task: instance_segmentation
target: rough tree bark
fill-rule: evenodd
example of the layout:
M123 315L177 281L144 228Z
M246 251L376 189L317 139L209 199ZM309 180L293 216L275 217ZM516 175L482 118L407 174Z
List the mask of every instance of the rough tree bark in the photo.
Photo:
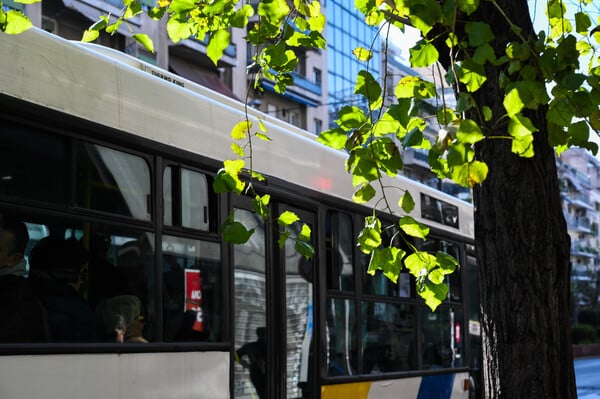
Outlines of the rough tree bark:
M474 192L476 241L480 262L480 281L483 339L483 381L486 398L516 398L575 399L576 395L569 318L570 262L570 242L562 212L554 154L546 139L545 109L529 115L533 122L540 130L535 139L535 155L532 159L520 158L511 152L510 142L501 139L487 140L477 148L477 157L488 164L490 171L487 180ZM513 40L510 28L489 2L483 2L477 16L490 22L496 35L495 47L499 55L508 41ZM503 97L497 88L499 69L488 67L488 85L475 95L477 103L486 104L494 110L494 115L503 115ZM526 0L498 0L499 5L527 37L534 33ZM504 136L506 131L504 125L494 132Z
M570 271L570 241L562 212L554 154L546 138L546 118L545 109L527 115L540 130L535 136L535 157L528 159L519 157L512 153L510 141L501 138L484 140L476 149L477 158L489 164L489 174L485 182L474 190L476 244L480 263L480 283L483 339L483 386L486 398L516 399L521 398L576 399L576 393L569 319ZM479 11L467 18L474 21L481 20L491 25L496 37L494 45L497 56L503 55L508 42L515 39L509 26L490 1L481 1ZM474 95L476 103L492 107L495 118L506 113L502 104L504 97L498 86L500 69L488 65L486 84ZM496 0L498 4L527 37L534 34L526 0ZM488 125L487 135L506 135L506 124ZM478 120L474 114L467 117Z

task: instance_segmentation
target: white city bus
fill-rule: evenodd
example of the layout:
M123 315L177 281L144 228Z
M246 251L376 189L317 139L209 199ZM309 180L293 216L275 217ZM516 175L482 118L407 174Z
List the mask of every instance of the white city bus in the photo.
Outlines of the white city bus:
M270 208L273 214L292 209L311 229L317 256L308 262L290 246L278 248L278 228L256 216L247 197L215 194L211 184L224 159L230 159L230 130L244 118L243 104L136 59L100 46L70 42L34 28L18 36L0 35L0 211L2 232L9 231L12 245L0 231L0 253L23 253L25 261L0 269L0 301L0 397L14 399L57 398L158 398L468 398L479 359L478 313L475 278L472 205L402 177L392 183L402 189L389 192L390 197L408 189L417 203L412 215L432 228L429 240L413 244L454 255L463 266L449 279L449 298L433 314L416 294L414 280L402 272L398 284L365 273L367 261L356 245L357 233L371 209L353 204L351 178L344 169L344 153L324 147L309 133L251 109L249 117L263 119L272 142L255 141L253 149L254 168L268 178L255 189L271 195ZM223 242L219 227L234 208L237 220L256 231L246 244L234 246ZM19 241L10 226L24 226L28 236ZM10 247L20 241L24 249Z

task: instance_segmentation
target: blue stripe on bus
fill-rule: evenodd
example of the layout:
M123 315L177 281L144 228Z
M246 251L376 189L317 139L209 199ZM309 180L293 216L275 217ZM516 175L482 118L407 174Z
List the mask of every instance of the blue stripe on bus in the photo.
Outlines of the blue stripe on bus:
M453 374L440 374L442 375L423 376L420 385L417 399L450 399L455 375Z

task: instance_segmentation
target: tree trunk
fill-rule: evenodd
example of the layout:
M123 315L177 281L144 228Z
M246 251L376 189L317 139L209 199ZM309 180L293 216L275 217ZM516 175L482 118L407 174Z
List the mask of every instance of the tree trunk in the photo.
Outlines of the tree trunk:
M554 152L547 142L545 109L528 115L541 132L535 134L535 157L527 159L512 154L510 141L503 139L486 139L476 149L477 158L489 164L489 174L485 182L474 189L476 243L480 262L480 282L483 341L483 386L486 398L516 398L575 399L576 395L569 316L570 268L570 241L562 212ZM480 3L480 8L470 20L482 20L491 25L496 37L494 44L497 56L502 55L507 42L513 40L510 27L489 1ZM498 86L499 68L487 67L488 80L483 88L474 95L476 103L492 107L496 121L505 112L502 105L503 92ZM534 34L526 0L497 0L498 4L527 37ZM502 124L487 134L506 136L506 124Z

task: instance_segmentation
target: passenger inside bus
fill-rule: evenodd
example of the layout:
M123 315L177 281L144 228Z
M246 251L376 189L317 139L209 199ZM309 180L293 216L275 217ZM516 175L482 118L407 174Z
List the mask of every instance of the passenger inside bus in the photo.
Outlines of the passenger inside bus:
M30 254L30 278L37 294L46 312L50 336L50 340L54 342L95 342L94 315L91 308L80 293L82 267L87 262L87 254L80 242L74 238L64 239L57 236L48 236L39 241Z
M45 340L45 320L43 310L35 295L29 280L25 278L27 264L24 256L29 237L26 225L22 221L9 217L0 215L0 319L4 325L0 329L0 342L37 342Z
M142 311L142 305L141 301L138 297L131 295L122 295L102 300L97 307L96 312L99 330L99 334L105 342L148 343L143 334L144 321Z

